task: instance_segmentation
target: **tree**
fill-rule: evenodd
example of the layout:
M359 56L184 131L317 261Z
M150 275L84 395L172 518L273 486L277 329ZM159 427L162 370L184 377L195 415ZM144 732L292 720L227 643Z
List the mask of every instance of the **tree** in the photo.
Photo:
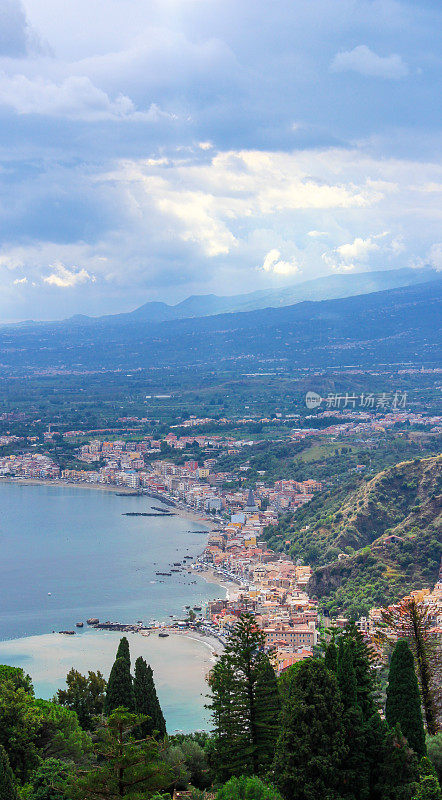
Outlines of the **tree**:
M420 779L418 788L415 796L415 800L442 800L442 795L436 771L430 760L426 757L423 757L420 762L419 767L419 771Z
M40 725L36 744L41 755L45 758L62 758L76 760L82 759L91 749L91 738L80 726L75 712L56 703L37 699L36 705L40 713Z
M36 746L41 718L32 694L27 689L17 685L15 678L10 676L0 681L0 743L5 749L14 774L20 781L25 781L30 771L36 766L38 759Z
M7 754L3 746L0 744L0 796L1 800L17 800L17 795L14 781L14 777Z
M215 740L215 766L221 779L240 774L260 774L269 760L269 754L275 745L275 729L279 713L279 697L274 678L267 686L261 678L262 671L268 670L268 658L264 652L265 636L257 627L255 619L249 614L242 614L233 628L227 640L224 652L218 661L209 679L211 691L211 708L213 716Z
M380 757L378 768L382 789L382 793L376 796L380 800L411 800L414 796L417 788L418 772L418 761L415 753L409 746L398 724L394 729L387 732L384 747L378 750Z
M371 662L373 658L373 654L369 647L364 640L361 633L357 629L354 623L348 623L341 637L348 647L351 654L352 663L355 674L356 682L356 686L357 704L361 710L363 718L366 722L376 711L374 700L374 674L371 668Z
M271 766L275 752L277 740L279 733L280 700L277 680L274 669L267 656L264 654L258 668L255 688L256 720L256 745L259 762L259 774L265 774Z
M439 731L438 714L438 709L441 703L442 668L441 651L437 639L432 632L433 622L430 616L428 607L413 598L406 598L381 614L387 627L384 636L388 641L393 641L399 637L407 640L412 653L422 699L422 703L427 731L431 735L435 735Z
M96 747L97 755L97 766L82 776L77 775L71 782L70 789L72 800L97 800L102 797L108 800L139 800L150 797L159 791L173 784L174 774L170 767L164 762L159 744L152 738L137 740L133 735L143 721L143 717L127 712L126 708L117 708L106 720L104 727L99 733L99 740Z
M284 797L299 800L340 800L340 788L342 781L342 764L348 752L345 742L345 732L343 724L343 707L339 694L336 678L319 659L305 659L295 674L291 689L283 705L281 716L281 731L278 741L272 771L275 784Z
M342 702L346 709L357 706L357 687L356 674L353 662L353 658L352 649L349 643L342 638L339 643L339 650L336 674Z
M121 658L125 659L128 665L130 671L131 664L130 655L129 643L127 637L122 637L120 640L116 655L116 659Z
M116 708L123 707L132 712L134 708L134 695L132 679L127 661L125 657L116 659L112 667L107 686L105 702L105 713L109 716Z
M68 782L73 773L73 767L64 761L54 758L48 758L42 762L32 775L31 780L32 792L31 796L32 800L68 800L69 795L67 793Z
M420 696L419 689L415 673L413 656L406 639L399 639L395 647L391 658L387 691L385 714L388 725L392 730L398 723L411 748L421 757L426 754L425 735L422 718Z
M426 740L428 756L433 764L436 770L440 782L442 782L442 731L435 736L427 736Z
M239 776L241 777L233 777L217 792L216 800L282 800L281 796L275 788L264 783L257 777Z
M12 667L8 665L0 665L0 684L7 681L16 689L20 688L30 695L34 697L34 691L31 679L29 675L25 674L23 668Z
M133 685L134 691L135 712L146 717L140 728L140 736L144 737L153 735L156 730L161 738L166 735L166 724L157 695L153 677L153 672L151 668L142 657L138 657L135 663L135 672Z
M331 672L336 673L337 669L338 650L334 641L333 640L326 646L324 656L324 661L325 665Z
M89 671L87 677L83 675L75 669L71 669L66 677L67 689L58 690L57 695L57 699L58 703L76 712L81 727L85 730L92 730L94 727L94 717L101 715L104 711L106 684L103 676L100 671L95 672Z

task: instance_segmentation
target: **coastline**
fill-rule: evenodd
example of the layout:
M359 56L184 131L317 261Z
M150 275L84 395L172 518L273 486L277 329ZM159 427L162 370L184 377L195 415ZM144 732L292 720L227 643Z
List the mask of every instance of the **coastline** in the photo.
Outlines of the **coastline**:
M124 494L129 496L133 495L134 490L129 487L100 484L93 484L85 482L74 482L58 479L27 478L21 477L11 479L6 476L0 476L0 483L25 486L30 485L43 486L95 490L106 492ZM194 509L189 509L178 503L174 507L175 515L202 525L206 528L208 534L219 527L219 522L216 523L205 514ZM231 598L231 592L237 587L236 584L224 580L215 574L213 570L209 568L199 571L193 571L208 583L217 585L226 592L227 599ZM147 499L152 499L148 494L144 495Z
M130 496L134 494L134 489L124 486L83 482L76 482L57 479L27 478L22 477L12 478L5 476L0 476L0 483L6 483L16 485L29 485L54 486L61 488L73 488L102 491L106 492L122 494ZM174 507L176 515L203 524L210 530L214 530L217 526L212 519L208 518L205 514L194 509L188 509L177 504ZM149 500L150 496L148 493L138 496L144 496Z

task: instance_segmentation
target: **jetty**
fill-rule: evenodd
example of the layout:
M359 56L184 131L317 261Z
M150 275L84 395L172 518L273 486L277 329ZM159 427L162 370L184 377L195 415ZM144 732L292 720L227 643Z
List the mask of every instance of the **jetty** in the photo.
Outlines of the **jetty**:
M121 514L125 516L142 517L166 517L175 516L174 512L164 511L160 512L124 512Z

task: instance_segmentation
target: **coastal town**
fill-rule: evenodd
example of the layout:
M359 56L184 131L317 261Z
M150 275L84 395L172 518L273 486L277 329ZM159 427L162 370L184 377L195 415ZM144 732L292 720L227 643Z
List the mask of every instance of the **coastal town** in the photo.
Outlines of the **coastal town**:
M326 628L332 625L337 628L345 626L347 618L341 615L330 620L320 611L318 600L307 591L313 568L301 560L269 548L264 535L267 526L276 525L284 514L295 512L323 491L326 484L317 478L265 480L266 470L258 471L252 488L246 484L251 465L247 454L257 441L220 434L199 433L200 428L229 423L229 420L189 417L160 438L133 435L134 426L143 421L132 418L121 420L123 433L104 436L81 430L60 433L50 426L43 434L43 443L50 444L58 439L74 445L79 468L60 468L48 452L32 452L37 443L29 436L23 449L18 436L3 436L0 445L15 445L13 452L0 458L0 476L6 479L54 481L58 483L101 487L150 497L161 503L151 515L159 516L185 512L195 515L209 527L208 540L203 552L193 564L185 563L185 567L223 585L228 596L188 611L185 619L166 624L173 630L192 630L223 643L239 615L246 611L252 613L265 636L266 647L273 652L278 673L312 654ZM437 436L442 429L442 418L425 416L400 409L390 410L376 408L350 414L336 410L322 411L323 427L296 427L296 419L235 419L235 427L253 423L272 425L274 441L278 442L278 426L282 421L293 426L286 440L293 445L307 439L314 442L374 441L399 424L425 428L426 436ZM435 632L442 632L442 583L438 582L434 588L414 592L430 609ZM358 629L375 645L382 616L380 608L371 608L368 615L356 620ZM218 467L223 456L233 457L235 466L228 470ZM116 624L118 628L146 632L143 625ZM354 472L367 473L367 465L355 463ZM327 424L327 416L333 413L333 424Z

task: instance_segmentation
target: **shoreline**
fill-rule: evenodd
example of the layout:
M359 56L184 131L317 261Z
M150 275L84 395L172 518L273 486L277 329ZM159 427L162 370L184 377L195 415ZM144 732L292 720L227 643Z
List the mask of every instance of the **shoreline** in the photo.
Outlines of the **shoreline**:
M128 487L113 486L104 484L91 484L80 482L73 482L57 479L49 479L27 478L20 477L12 479L5 476L0 476L0 483L25 486L27 485L44 486L54 486L60 488L69 488L95 490L128 495L133 495L134 490ZM219 522L215 522L204 514L193 509L189 509L177 504L174 508L177 516L202 525L207 529L207 537L210 532L219 527ZM207 567L202 570L192 570L193 574L202 578L206 583L216 585L224 591L227 599L230 599L232 591L238 588L236 584L225 580L215 575L213 570ZM144 496L147 500L152 499L148 494L139 496ZM204 635L200 635L202 639L205 639Z
M132 496L146 497L148 499L156 499L147 494L134 495L135 490L129 487L116 485L67 481L59 479L27 478L22 477L14 478L10 478L6 476L0 476L0 483L16 485L30 485L53 486L60 488L74 488L91 490L95 490ZM206 526L210 531L219 526L212 519L208 518L205 514L194 509L188 509L176 504L174 508L177 516L181 516L202 524Z

